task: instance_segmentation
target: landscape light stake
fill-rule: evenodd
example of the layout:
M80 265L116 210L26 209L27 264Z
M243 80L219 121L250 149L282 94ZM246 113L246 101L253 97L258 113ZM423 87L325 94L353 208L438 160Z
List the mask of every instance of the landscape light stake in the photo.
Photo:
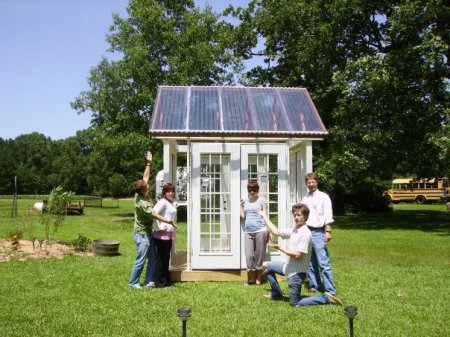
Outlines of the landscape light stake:
M357 307L355 306L346 306L344 309L345 315L348 317L349 321L350 333L350 337L354 337L353 324L353 320L357 314Z
M186 328L186 324L188 319L191 315L191 310L188 308L179 308L177 312L178 313L178 317L181 319L182 323L182 337L186 337L187 335Z

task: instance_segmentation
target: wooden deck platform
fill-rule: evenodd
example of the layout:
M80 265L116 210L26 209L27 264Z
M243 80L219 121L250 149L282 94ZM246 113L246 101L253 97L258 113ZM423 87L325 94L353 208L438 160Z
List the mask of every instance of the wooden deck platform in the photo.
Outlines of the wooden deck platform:
M247 279L247 270L187 270L187 257L186 252L179 252L172 255L171 264L171 276L172 280L177 282L192 281L236 281L245 282Z
M70 204L66 206L66 210L67 214L74 214L83 215L84 213L84 204L80 202L76 203L70 203Z

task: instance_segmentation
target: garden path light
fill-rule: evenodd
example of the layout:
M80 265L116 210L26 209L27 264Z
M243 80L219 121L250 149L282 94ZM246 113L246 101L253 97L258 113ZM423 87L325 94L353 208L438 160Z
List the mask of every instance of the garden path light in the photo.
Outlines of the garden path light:
M346 306L344 309L345 315L348 317L349 321L350 333L350 337L354 337L353 324L353 320L357 314L357 307L355 306Z
M186 324L188 319L191 315L191 310L188 308L179 308L177 312L179 318L181 319L182 323L182 337L186 337L187 335L186 328Z

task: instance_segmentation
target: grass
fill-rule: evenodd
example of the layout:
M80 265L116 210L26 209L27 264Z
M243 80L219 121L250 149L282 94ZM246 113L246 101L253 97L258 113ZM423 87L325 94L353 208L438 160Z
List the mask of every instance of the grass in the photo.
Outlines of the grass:
M118 208L87 208L84 216L69 216L56 235L58 240L72 240L79 234L95 239L105 238L119 240L121 255L116 257L67 257L63 260L45 260L13 261L0 264L0 336L181 336L181 323L175 314L179 307L190 307L192 315L187 324L189 336L348 336L348 321L341 308L334 306L319 306L296 309L290 308L287 303L266 301L260 298L270 289L266 283L263 287L245 287L239 282L194 282L176 283L172 288L134 290L126 287L135 253L132 237L133 210L131 200L121 200ZM354 322L356 336L449 336L450 332L447 322L450 315L448 280L450 276L450 212L442 205L418 205L398 204L392 213L341 216L337 217L332 241L329 245L338 293L346 305L356 305L359 310ZM19 219L10 219L12 200L0 200L0 238L6 238L33 201L19 200ZM34 232L39 233L39 227L35 225ZM286 291L286 283L282 281L282 286Z

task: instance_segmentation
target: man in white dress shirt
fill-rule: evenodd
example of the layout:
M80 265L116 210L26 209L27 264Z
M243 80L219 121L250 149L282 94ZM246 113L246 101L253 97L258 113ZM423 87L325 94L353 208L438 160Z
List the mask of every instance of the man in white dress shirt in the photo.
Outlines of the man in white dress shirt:
M321 291L335 295L336 291L329 255L326 243L331 240L332 224L334 222L332 208L331 200L327 194L318 190L318 179L315 173L308 173L305 177L305 182L309 192L303 197L302 202L307 205L310 211L309 217L307 221L307 225L312 234L312 248L311 258L308 275L310 285L309 292Z

